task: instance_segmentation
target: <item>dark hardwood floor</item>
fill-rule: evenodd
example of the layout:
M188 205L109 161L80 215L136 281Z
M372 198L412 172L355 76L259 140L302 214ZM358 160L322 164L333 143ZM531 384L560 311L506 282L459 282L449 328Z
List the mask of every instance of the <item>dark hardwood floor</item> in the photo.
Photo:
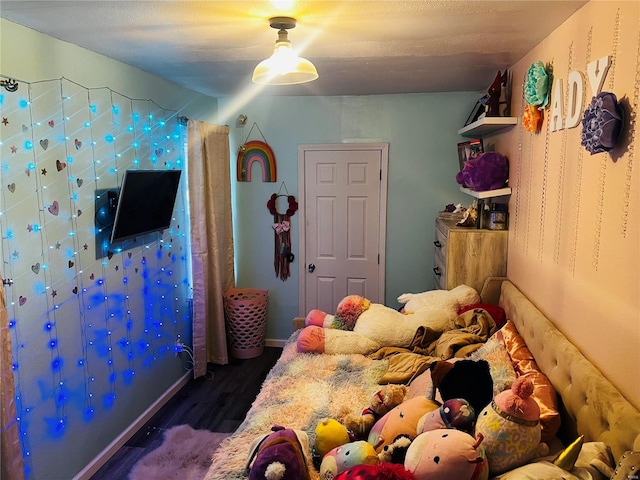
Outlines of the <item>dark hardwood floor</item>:
M233 432L242 423L266 376L280 356L282 348L266 347L262 355L252 359L231 359L228 365L209 365L209 375L190 381L155 414L152 418L117 451L115 455L92 476L90 480L126 480L129 472L137 461L162 443L164 431L176 425L187 424L196 429L207 429L213 432Z

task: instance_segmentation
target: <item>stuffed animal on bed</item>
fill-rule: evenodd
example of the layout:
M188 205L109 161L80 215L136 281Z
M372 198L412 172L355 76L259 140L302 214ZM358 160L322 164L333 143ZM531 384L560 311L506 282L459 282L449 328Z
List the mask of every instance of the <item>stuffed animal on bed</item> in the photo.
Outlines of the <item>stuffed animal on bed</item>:
M378 457L372 445L365 441L361 440L342 445L331 450L323 457L319 472L321 480L333 480L335 476L348 469L355 466L365 464L376 464L379 462Z
M297 340L297 348L299 352L313 353L346 354L354 353L369 354L383 347L409 347L419 327L427 327L439 333L449 329L458 314L458 310L464 306L479 302L479 296L476 290L466 285L460 285L451 290L434 290L416 294L401 294L397 300L404 305L403 312L381 304L373 303L360 296L352 295L344 298L339 304L335 316L319 310L311 310L305 320L306 327L301 330Z
M320 461L328 452L337 447L350 442L351 440L349 433L344 425L335 419L329 418L323 418L318 423L315 430L316 438L313 450L314 457L318 456Z
M370 405L363 410L361 414L347 413L341 416L339 420L356 439L366 439L374 423L392 409L403 402L408 392L408 387L404 385L392 384L382 386L377 392L375 392L372 396Z
M421 417L431 411L438 409L440 404L423 396L417 396L407 400L390 411L374 424L369 434L368 442L375 447L376 452L381 453L386 446L393 445L398 438L404 436L413 440L417 434L417 425Z
M379 463L374 465L360 465L344 471L334 478L334 480L415 480L415 477L401 465L386 463Z
M276 425L271 428L273 433L263 435L255 440L250 449L249 458L246 465L246 470L249 480L310 480L307 464L307 453L309 449L308 435L305 431L290 429Z
M412 473L416 480L487 480L489 475L489 464L482 445L482 436L473 437L467 433L453 429L438 429L420 434L416 437L407 451L404 465L406 469Z
M540 409L536 401L531 397L534 387L532 382L526 375L518 378L514 381L511 388L496 395L491 404L487 405L478 416L475 432L485 438L483 443L489 462L491 474L496 475L523 465L536 457L546 455L549 447L541 441Z
M475 413L473 408L469 402L462 398L453 398L445 401L439 408L424 415L418 422L417 429L418 434L438 429L455 429L471 433L475 424Z

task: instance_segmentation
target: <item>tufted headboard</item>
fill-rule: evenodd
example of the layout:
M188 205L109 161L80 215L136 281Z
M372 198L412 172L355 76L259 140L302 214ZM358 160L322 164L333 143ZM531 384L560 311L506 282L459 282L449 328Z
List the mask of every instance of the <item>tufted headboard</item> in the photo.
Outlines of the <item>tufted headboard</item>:
M499 304L505 311L507 319L513 322L535 358L540 369L547 375L560 397L562 421L562 436L564 441L574 439L581 434L585 435L585 441L601 441L609 445L616 460L627 450L640 451L640 412L623 397L618 391L602 374L531 302L514 284L507 280L502 282Z

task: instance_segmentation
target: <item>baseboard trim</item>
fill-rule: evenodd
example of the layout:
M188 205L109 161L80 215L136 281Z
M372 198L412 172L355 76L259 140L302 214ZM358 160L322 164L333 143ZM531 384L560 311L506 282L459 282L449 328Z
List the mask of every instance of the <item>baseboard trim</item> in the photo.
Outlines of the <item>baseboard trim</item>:
M265 346L270 347L276 347L283 348L285 345L287 340L277 339L265 339Z
M139 430L146 422L184 386L186 385L192 376L192 371L187 372L171 386L113 441L88 464L72 479L75 480L88 480Z

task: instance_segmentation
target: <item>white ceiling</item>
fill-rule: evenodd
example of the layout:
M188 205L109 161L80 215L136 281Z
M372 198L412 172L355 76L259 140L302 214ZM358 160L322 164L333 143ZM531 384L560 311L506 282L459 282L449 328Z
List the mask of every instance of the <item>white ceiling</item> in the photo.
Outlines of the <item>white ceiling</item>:
M289 39L299 54L315 63L320 76L318 80L307 84L263 88L262 95L352 95L462 91L484 91L498 72L515 63L586 2L581 0L560 1L519 0L515 1L458 0L402 1L353 0L347 1L246 1L242 0L174 1L123 0L119 1L73 1L1 0L0 17L102 54L205 94L217 97L237 94L249 83L254 66L272 53L277 31L269 26L269 17L283 15L294 16L298 21L297 27L289 32Z

